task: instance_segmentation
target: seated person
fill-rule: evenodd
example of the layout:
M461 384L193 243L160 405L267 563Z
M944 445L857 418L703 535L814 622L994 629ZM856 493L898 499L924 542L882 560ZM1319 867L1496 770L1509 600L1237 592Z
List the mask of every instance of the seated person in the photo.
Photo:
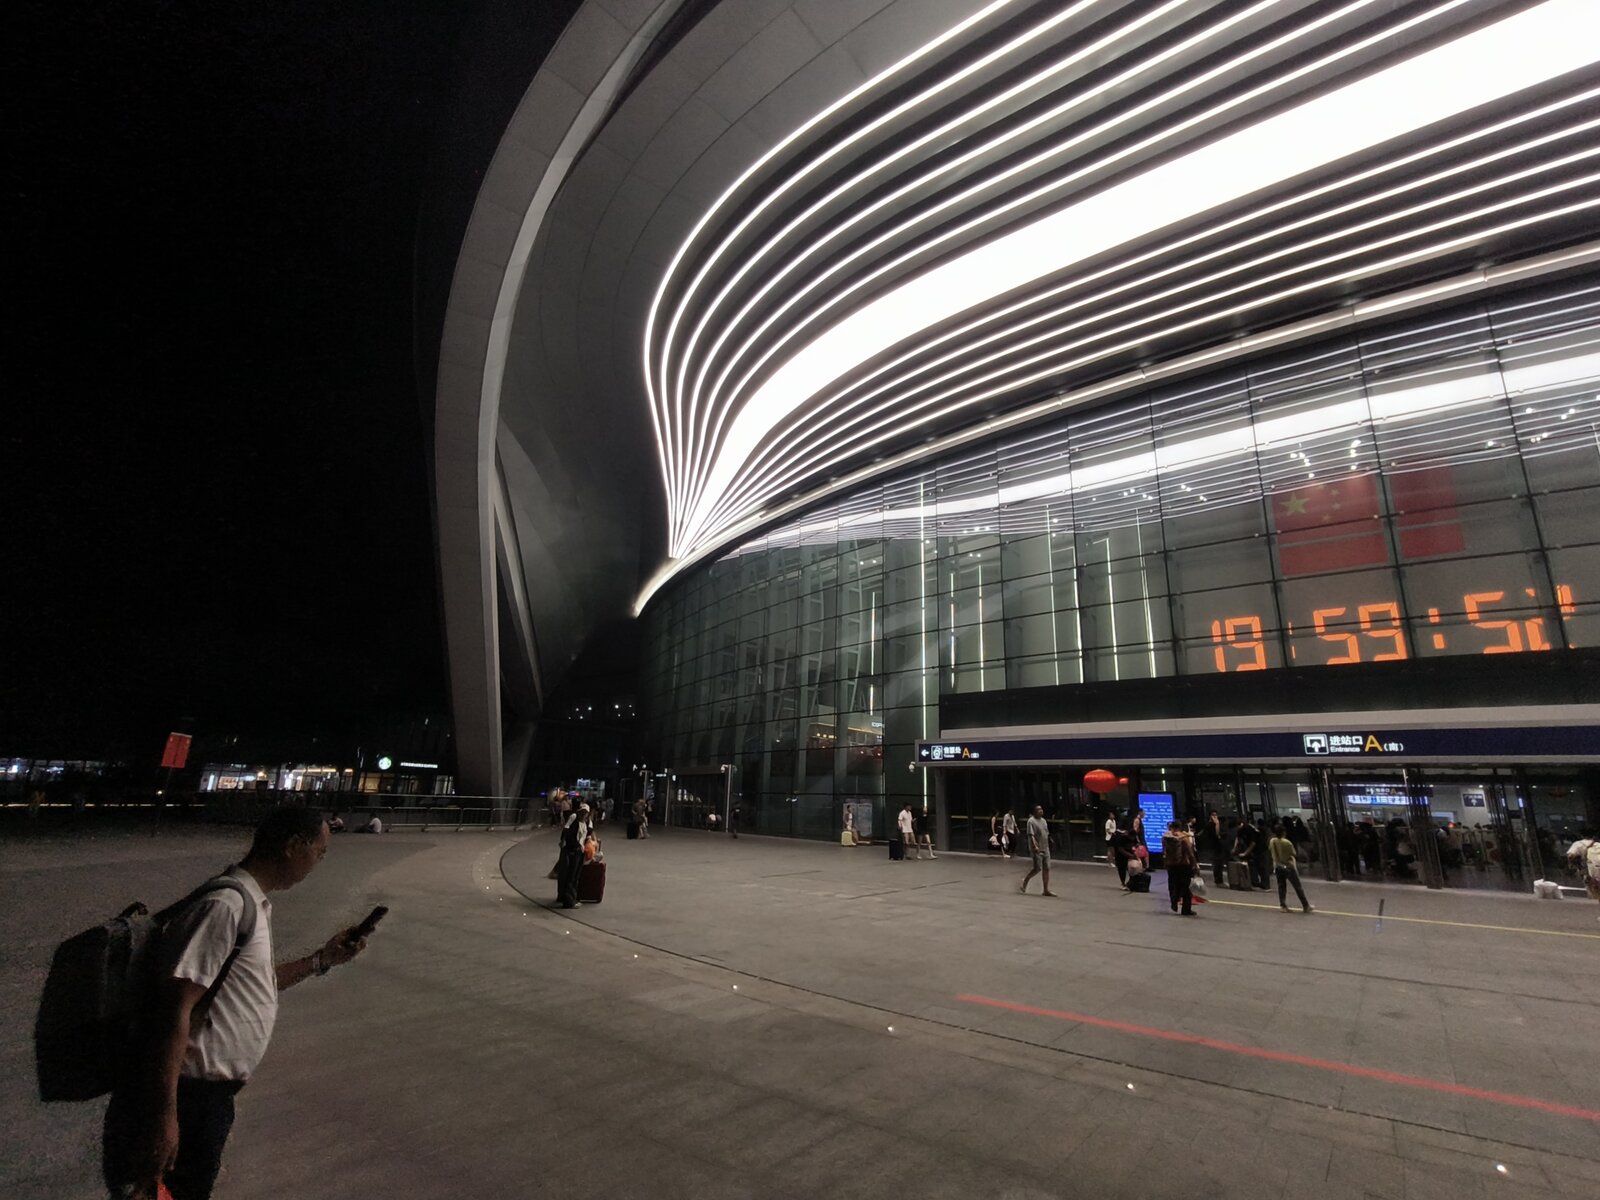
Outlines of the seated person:
M368 833L382 833L384 829L383 823L375 813L364 826L364 831Z

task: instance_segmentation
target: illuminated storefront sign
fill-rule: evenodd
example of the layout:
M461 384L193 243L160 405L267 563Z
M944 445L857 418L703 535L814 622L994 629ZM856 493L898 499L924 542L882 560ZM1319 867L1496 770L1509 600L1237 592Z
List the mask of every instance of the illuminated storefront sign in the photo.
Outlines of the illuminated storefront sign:
M1410 806L1411 798L1404 790L1391 788L1378 788L1370 787L1365 792L1345 791L1343 795L1344 802L1349 806L1372 808L1404 808ZM1418 800L1423 803L1427 802L1425 795L1419 793Z

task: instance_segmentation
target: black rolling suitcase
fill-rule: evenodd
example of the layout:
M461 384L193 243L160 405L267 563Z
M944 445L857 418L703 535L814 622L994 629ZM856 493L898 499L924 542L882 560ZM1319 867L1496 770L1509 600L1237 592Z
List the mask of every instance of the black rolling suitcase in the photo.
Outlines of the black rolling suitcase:
M1139 893L1146 893L1150 891L1151 883L1151 875L1146 871L1136 872L1128 875L1127 885L1130 892Z
M1251 882L1248 864L1239 860L1230 860L1227 864L1227 886L1233 890L1251 890Z
M905 849L905 844L903 839L896 838L889 841L889 856L892 861L900 861L904 859Z
M597 861L591 861L584 864L581 870L578 888L578 899L582 904L589 905L601 903L604 894L606 874L606 863Z

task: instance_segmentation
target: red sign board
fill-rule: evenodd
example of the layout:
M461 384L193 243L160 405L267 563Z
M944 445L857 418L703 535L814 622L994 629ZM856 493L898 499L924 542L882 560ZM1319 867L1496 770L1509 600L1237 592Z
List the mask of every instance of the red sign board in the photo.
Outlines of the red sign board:
M160 765L165 768L182 769L186 763L193 735L174 732L168 736Z

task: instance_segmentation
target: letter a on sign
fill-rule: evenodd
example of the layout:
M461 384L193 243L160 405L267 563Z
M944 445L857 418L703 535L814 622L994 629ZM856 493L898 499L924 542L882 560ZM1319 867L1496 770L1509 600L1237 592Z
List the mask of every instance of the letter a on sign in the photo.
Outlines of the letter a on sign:
M1368 734L1363 749L1364 752L1382 752L1383 747L1375 735Z

